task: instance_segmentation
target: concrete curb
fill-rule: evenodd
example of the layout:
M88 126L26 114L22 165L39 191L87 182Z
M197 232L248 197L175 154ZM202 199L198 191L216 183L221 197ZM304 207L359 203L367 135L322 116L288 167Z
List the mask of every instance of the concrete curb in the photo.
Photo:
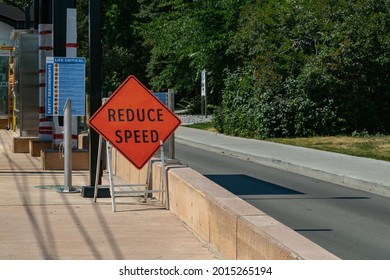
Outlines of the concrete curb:
M342 185L351 188L372 193L383 196L390 197L390 185L356 178L347 174L337 173L327 171L313 168L308 166L299 165L280 158L269 157L254 155L231 149L222 148L211 143L207 144L187 139L176 135L175 142L209 151L219 153L241 159L250 161L271 167L295 173L333 183Z
M339 260L339 258L261 211L190 168L181 166L173 166L168 169L168 175L170 210L177 216L193 231L226 259L233 260L253 260L257 259L272 260ZM160 188L161 164L158 162L153 165L153 188Z

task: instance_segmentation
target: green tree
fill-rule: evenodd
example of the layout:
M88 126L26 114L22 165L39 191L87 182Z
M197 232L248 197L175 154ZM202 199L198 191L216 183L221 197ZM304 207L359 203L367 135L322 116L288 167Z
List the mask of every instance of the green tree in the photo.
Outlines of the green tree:
M24 7L27 5L31 5L30 6L34 3L33 2L32 0L1 0L2 3L8 4L10 5L15 4L23 8Z
M240 16L240 26L229 51L239 58L242 66L249 70L239 75L250 75L250 79L235 75L230 76L235 79L245 79L251 81L251 87L242 96L249 96L245 102L253 102L257 111L253 118L249 115L241 117L242 122L256 123L257 137L288 136L343 133L358 130L367 130L371 133L390 131L389 98L389 32L389 2L385 0L381 1L369 0L344 1L326 0L322 1L290 0L279 1L273 0L260 0L245 9ZM229 109L233 105L228 100L232 100L230 96L239 94L236 88L227 87L224 93L224 103L219 113L217 122L224 130L234 124L228 122L222 117L235 112Z
M149 58L148 52L142 45L143 41L137 32L138 19L136 15L139 13L139 3L135 0L130 1L126 0L108 0L103 2L104 11L103 18L103 70L104 82L113 90L123 82L130 74L134 75L144 83L148 84L146 77L146 65Z
M153 87L158 90L169 88L173 88L187 96L199 95L200 85L200 73L202 69L207 69L209 92L214 102L219 102L226 69L230 67L235 60L225 52L237 27L237 18L242 6L251 1L236 1L232 0L220 1L205 0L201 1L165 0L154 1L139 0L140 6L140 18L143 23L139 31L143 35L145 47L150 50L151 58L148 64L148 76Z
M103 83L107 91L113 91L130 75L134 75L144 83L148 85L148 80L145 78L146 66L149 56L146 50L142 45L143 39L136 34L137 24L137 19L136 15L139 11L137 0L108 0L102 2L102 13L101 18L102 34L102 77ZM88 10L89 0L77 0L78 20L78 35L79 55L88 58L89 39L88 20Z

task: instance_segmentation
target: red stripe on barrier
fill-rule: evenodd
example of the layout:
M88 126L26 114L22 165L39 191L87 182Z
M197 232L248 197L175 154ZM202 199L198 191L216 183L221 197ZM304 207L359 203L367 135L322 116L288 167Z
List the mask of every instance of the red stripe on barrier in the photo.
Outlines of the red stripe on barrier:
M44 50L48 51L53 50L53 47L49 46L41 46L40 45L39 50Z
M53 134L53 139L63 139L63 134ZM72 135L72 139L75 140L79 139L78 138L78 136L76 135Z
M66 43L65 47L68 48L77 48L77 43Z
M39 131L39 134L43 134L50 135L52 134L52 131Z
M40 30L39 35L44 35L53 33L52 32L52 30L43 30L45 31L41 31Z

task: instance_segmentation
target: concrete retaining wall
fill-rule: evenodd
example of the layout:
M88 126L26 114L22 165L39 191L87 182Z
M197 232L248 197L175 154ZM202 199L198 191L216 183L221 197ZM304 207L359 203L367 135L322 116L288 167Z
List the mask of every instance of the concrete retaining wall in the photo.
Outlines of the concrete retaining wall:
M167 166L167 175L169 203L170 209L202 239L221 254L224 259L250 259L291 260L301 259L320 260L333 260L338 258L314 243L279 222L190 168L179 164L173 164ZM113 151L114 173L131 183L142 183L146 182L147 167L140 171L131 166L119 153ZM162 188L161 171L161 164L158 160L152 164L151 182L151 188L158 189ZM160 195L159 199L166 199Z

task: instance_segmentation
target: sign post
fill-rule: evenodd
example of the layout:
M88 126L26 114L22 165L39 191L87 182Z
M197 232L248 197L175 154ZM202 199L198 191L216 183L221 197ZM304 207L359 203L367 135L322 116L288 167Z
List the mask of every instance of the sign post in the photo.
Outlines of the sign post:
M207 117L207 95L206 93L207 89L206 74L206 70L202 70L201 75L201 111L203 116Z
M71 115L72 107L72 103L70 99L69 98L66 102L64 110L65 113L64 118L64 187L63 192L67 192L74 191L72 185L72 141L72 113Z
M174 132L171 137L168 140L168 158L173 159L175 158L175 139ZM168 100L167 104L169 109L172 111L174 111L174 93L173 89L168 89Z

